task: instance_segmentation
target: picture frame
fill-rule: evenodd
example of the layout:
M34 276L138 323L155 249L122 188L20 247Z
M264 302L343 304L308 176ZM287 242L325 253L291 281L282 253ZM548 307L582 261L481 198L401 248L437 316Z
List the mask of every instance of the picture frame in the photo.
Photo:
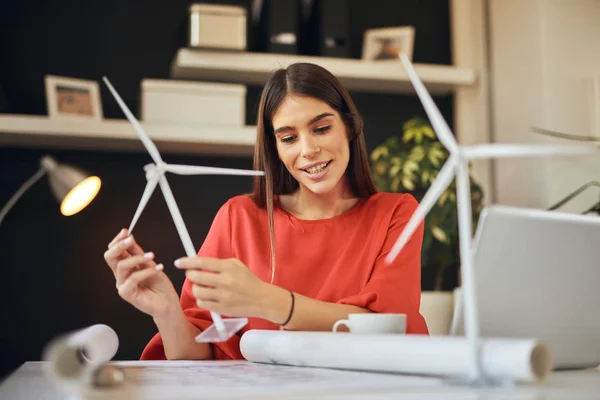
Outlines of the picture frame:
M365 31L363 38L362 60L373 61L398 60L399 53L403 51L411 62L412 61L414 44L415 30L413 26L403 26L399 27L375 28Z
M102 120L103 114L99 85L97 81L80 79L51 75L45 75L45 81L46 97L48 114L50 118L98 121Z

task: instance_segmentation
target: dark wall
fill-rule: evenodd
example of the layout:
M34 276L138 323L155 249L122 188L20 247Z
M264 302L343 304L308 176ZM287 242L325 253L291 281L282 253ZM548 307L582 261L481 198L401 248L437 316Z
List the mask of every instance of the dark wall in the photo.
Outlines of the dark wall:
M106 323L116 330L121 340L118 359L136 359L155 330L152 320L124 302L117 296L113 276L102 260L106 245L118 231L129 223L145 184L142 167L151 160L144 153L67 151L61 150L0 147L0 204L4 204L23 182L37 170L40 157L48 152L62 162L74 164L102 177L103 187L97 199L77 216L62 217L45 178L32 187L14 207L0 226L0 302L2 309L0 324L0 378L27 360L39 360L42 348L56 334L94 323ZM133 110L137 110L139 85L143 78L168 78L170 64L178 48L185 45L188 1L174 0L116 1L35 1L2 3L0 10L0 84L11 114L46 114L43 76L49 74L97 80L107 75ZM368 28L412 24L416 29L414 62L450 64L450 47L448 2L444 0L349 0L352 56L360 59L363 31ZM220 205L230 197L251 190L250 178L226 177L172 177L170 181L196 247L200 246ZM389 136L400 132L403 121L416 114L424 115L416 97L353 92L352 96L364 118L367 144L370 150ZM183 283L183 274L171 267L173 260L184 253L161 195L154 195L136 229L136 236L146 249L154 251L178 289ZM250 158L237 158L165 155L168 162L247 168L252 167ZM123 118L106 89L102 87L104 115L108 118ZM247 124L253 124L260 87L249 87ZM452 122L452 97L436 98L446 117ZM249 5L249 1L213 1L213 3Z

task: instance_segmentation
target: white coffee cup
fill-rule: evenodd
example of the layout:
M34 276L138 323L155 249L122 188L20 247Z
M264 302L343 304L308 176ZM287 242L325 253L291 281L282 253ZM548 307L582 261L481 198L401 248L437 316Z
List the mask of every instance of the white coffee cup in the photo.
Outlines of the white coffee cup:
M354 313L348 315L348 319L337 321L332 328L333 332L337 332L339 326L343 325L347 327L351 333L364 334L381 334L385 333L390 334L402 334L406 333L406 314L378 313Z

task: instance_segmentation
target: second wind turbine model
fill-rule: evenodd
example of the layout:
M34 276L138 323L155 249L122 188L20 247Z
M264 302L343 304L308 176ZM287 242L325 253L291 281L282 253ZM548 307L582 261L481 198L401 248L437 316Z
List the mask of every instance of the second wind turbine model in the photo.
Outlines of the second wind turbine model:
M474 275L475 271L472 254L472 221L470 183L468 164L473 159L517 157L536 157L566 155L590 155L598 152L594 147L570 145L543 145L503 144L495 143L466 146L458 144L451 130L405 54L401 53L399 57L410 79L440 142L449 151L449 157L403 230L387 257L387 262L390 263L396 258L427 214L456 177L456 188L458 219L460 260L462 284L462 299L465 311L464 319L466 336L469 343L471 366L466 383L488 385L496 380L485 373L482 367L480 352L480 338Z

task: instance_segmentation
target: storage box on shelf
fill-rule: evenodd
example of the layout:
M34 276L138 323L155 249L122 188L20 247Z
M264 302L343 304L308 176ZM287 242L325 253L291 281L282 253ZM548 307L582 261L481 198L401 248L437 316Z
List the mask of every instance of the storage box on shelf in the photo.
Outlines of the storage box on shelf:
M187 81L143 79L141 86L141 121L152 123L163 123L193 127L225 126L232 127L242 127L245 122L245 108L246 86L238 84L194 82Z
M237 6L196 3L191 5L189 9L189 35L188 42L191 47L228 49L237 50L245 50L247 46L247 23L246 8Z

